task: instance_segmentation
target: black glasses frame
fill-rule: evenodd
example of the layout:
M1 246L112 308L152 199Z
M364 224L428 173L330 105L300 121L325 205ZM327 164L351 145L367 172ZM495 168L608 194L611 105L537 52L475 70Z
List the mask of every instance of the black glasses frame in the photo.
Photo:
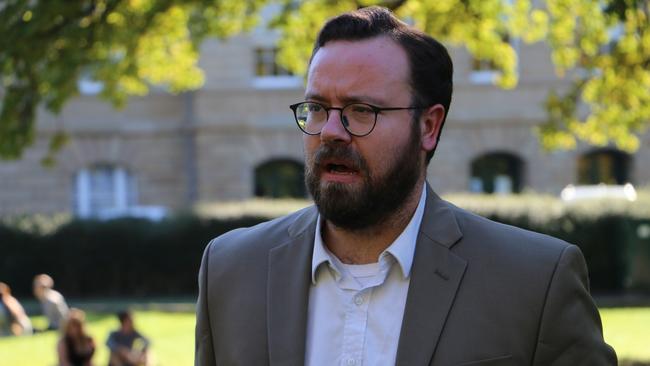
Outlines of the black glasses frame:
M347 104L342 107L328 107L318 102L304 101L290 105L289 107L293 112L295 121L301 131L308 135L319 135L322 131L322 130L316 133L311 133L304 130L299 123L297 115L297 108L301 105L307 103L319 105L326 111L326 120L329 119L330 110L335 110L339 111L340 121L346 131L351 135L357 137L363 137L368 135L375 129L378 114L383 111L412 110L425 109L425 107L419 107L415 106L407 107L379 107L369 104L361 102L356 102ZM375 115L372 127L366 134L356 134L350 131L348 127L344 121L343 110L351 105L363 105L368 107L374 111Z

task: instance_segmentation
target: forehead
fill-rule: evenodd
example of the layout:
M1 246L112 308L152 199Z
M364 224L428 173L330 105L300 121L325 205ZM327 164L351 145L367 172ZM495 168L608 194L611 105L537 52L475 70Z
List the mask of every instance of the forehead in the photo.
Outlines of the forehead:
M329 99L343 99L357 96L394 102L394 98L405 99L401 94L406 94L407 101L410 97L408 57L402 47L387 37L376 37L371 39L356 41L332 41L327 43L316 52L310 65L307 86L307 96L316 95Z

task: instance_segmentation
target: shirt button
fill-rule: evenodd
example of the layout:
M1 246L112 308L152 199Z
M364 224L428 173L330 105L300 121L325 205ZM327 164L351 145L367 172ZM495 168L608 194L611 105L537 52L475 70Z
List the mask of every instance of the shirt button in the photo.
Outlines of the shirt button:
M358 295L354 297L354 303L358 306L362 305L364 301L363 297L359 295ZM350 359L350 360L348 360L348 364L350 364L349 362L352 361L354 364L354 360Z

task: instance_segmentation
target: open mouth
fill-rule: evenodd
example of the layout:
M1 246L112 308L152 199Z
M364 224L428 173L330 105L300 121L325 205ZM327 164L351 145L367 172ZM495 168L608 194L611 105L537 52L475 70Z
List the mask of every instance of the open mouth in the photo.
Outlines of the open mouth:
M358 165L354 163L354 161L343 159L329 158L331 159L325 159L320 163L321 172L332 177L341 177L339 178L347 177L351 178L358 175L360 171Z
M354 174L358 171L357 170L353 169L347 165L343 164L330 163L325 165L325 169L328 173L337 174Z

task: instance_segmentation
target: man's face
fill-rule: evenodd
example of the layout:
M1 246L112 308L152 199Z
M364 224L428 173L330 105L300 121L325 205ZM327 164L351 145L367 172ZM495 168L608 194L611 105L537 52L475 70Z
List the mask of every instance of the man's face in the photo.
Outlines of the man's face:
M306 184L322 215L337 226L350 230L364 229L381 223L399 208L412 192L416 183L423 173L423 154L420 143L420 129L418 124L413 122L412 111L405 110L380 112L374 129L368 136L352 137L342 126L339 112L333 109L319 136L304 135L306 161ZM385 36L359 41L332 41L317 51L310 66L305 100L317 102L329 107L342 107L353 102L367 103L379 107L409 107L412 99L409 83L409 69L407 55L401 47Z
M134 330L134 326L132 318L129 316L130 317L125 317L121 325L122 329L123 332L128 333L132 332Z
M33 292L36 298L39 299L39 300L44 298L45 294L46 287L43 286L39 283L34 283L33 288Z

